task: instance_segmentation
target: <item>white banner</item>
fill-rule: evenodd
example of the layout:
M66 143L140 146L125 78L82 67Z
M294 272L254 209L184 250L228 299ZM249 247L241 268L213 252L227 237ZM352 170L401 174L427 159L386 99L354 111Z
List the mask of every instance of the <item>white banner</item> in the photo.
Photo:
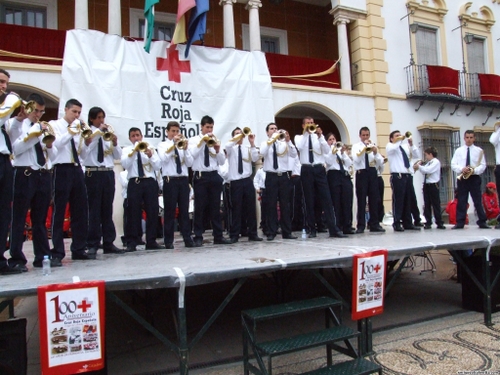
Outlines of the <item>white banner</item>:
M71 30L67 31L62 73L62 88L59 112L63 115L65 102L73 97L83 103L81 118L87 122L88 110L94 106L102 107L106 113L106 123L113 125L122 146L128 145L128 130L132 127L140 128L147 142L154 145L164 140L167 123L174 120L181 124L181 131L187 138L199 134L199 122L204 115L210 115L215 121L214 133L223 143L230 138L231 131L236 127L250 127L257 138L257 143L266 139L265 126L274 120L271 79L264 54L260 52L248 52L231 49L218 49L192 45L188 59L184 58L184 45L170 45L165 41L153 42L149 54L143 51L143 41L128 41L118 36L106 34L92 30Z

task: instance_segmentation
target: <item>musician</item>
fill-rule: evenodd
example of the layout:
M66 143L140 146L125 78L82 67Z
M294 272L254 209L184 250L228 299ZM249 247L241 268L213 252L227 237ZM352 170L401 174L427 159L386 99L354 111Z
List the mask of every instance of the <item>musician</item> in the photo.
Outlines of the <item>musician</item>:
M223 165L225 161L225 155L220 149L220 145L217 140L213 138L214 119L209 116L203 116L200 123L201 129L201 134L189 139L188 149L193 157L193 183L195 207L194 218L194 242L197 247L202 246L204 229L203 220L203 214L208 207L213 232L214 244L229 244L231 241L223 237L223 233L220 209L220 205L223 180L218 172L219 166ZM213 145L207 144L213 142Z
M12 210L11 205L13 197L13 169L10 158L12 153L12 144L4 124L10 117L11 112L10 108L5 105L6 96L5 92L10 79L10 75L5 69L0 69L0 100L3 104L0 104L0 122L2 134L0 136L0 275L17 274L23 272L19 269L15 269L9 266L8 262L4 255L6 250L6 246Z
M391 177L390 179L393 192L392 198L393 214L393 227L395 231L401 232L405 230L421 230L413 225L411 210L412 192L412 181L410 167L410 158L419 158L418 148L413 143L412 138L401 135L400 131L396 130L391 132L389 137L390 141L386 146L387 155L390 166ZM406 138L407 142L403 142Z
M85 169L85 182L89 204L89 230L87 240L88 254L96 254L102 236L103 250L104 254L123 254L123 250L113 244L116 237L116 231L113 219L113 204L115 189L114 160L120 160L122 153L121 147L119 147L116 135L110 132L105 122L106 115L103 109L99 107L92 107L88 114L88 122L91 126L92 136L85 139L82 149L82 158ZM109 140L102 138L107 132Z
M356 185L355 183L357 202L357 228L355 233L359 234L364 232L366 225L366 220L365 215L367 200L368 197L369 210L370 216L368 225L371 232L386 232L380 225L378 212L379 198L380 200L377 179L377 166L383 163L383 158L378 151L376 145L371 143L370 136L370 131L368 127L362 127L359 131L360 142L356 143L352 147L353 164L356 175Z
M277 204L279 199L280 205L282 239L296 239L297 237L292 234L291 221L291 187L289 161L289 157L295 157L297 154L297 150L291 141L288 132L284 131L278 132L278 128L275 123L271 123L266 126L266 131L269 139L261 144L260 153L264 159L263 168L266 173L265 186L266 195L264 211L267 213L267 225L268 229L267 240L270 241L274 240L278 230L278 223Z
M77 99L71 99L66 102L63 117L49 122L54 130L56 139L54 145L58 151L53 163L54 167L53 181L54 195L54 208L52 222L52 241L53 245L51 266L62 266L61 261L65 256L63 223L67 204L69 203L71 215L71 223L72 241L71 246L72 260L84 260L95 259L95 254L89 254L86 250L86 243L88 232L88 203L84 177L77 149L81 147L81 131L76 127L81 125L79 119L83 105Z
M489 140L492 145L494 146L495 150L496 166L494 171L496 183L496 186L500 186L500 121L499 121L495 123L494 127L494 131L491 135ZM495 229L500 229L500 223L498 223L495 227Z
M451 168L459 177L457 183L458 196L457 215L457 224L451 229L462 229L464 228L467 211L467 205L469 193L473 201L477 214L478 220L476 222L479 228L486 229L490 227L486 224L486 215L482 206L481 195L481 180L480 176L486 168L486 163L483 150L475 145L474 146L475 135L473 130L466 130L464 134L464 140L465 144L458 148L455 152L451 161Z
M298 155L294 157L289 157L289 161L292 165L291 176L291 181L292 189L291 193L293 197L291 201L292 205L291 211L292 215L292 231L301 231L306 228L305 215L305 206L304 197L301 178L301 165L300 160Z
M424 150L424 152L426 163L418 162L414 165L414 169L420 171L424 176L423 192L424 198L424 215L426 222L424 229L430 229L432 222L432 210L433 212L436 225L438 229L446 229L443 222L441 212L441 207L439 189L439 185L441 170L441 165L439 159L437 159L438 154L436 149L433 147L429 147Z
M326 138L331 151L325 156L325 160L327 169L327 178L329 190L335 213L337 226L342 229L344 234L354 234L352 227L353 185L351 177L349 173L349 169L352 165L352 160L348 154L347 149L345 145L336 145L337 141L333 133L329 133Z
M187 148L187 140L180 134L180 124L175 121L170 121L167 125L166 132L167 140L158 144L158 154L161 161L163 185L164 218L163 229L164 241L166 249L173 249L174 233L174 227L176 208L179 208L178 218L179 228L184 240L185 247L191 248L195 246L194 242L191 236L191 226L189 218L189 198L190 190L188 176L188 167L192 166L193 160L192 156Z
M256 206L256 197L251 177L252 173L252 162L256 162L259 158L259 152L255 145L255 135L250 133L245 137L241 129L238 127L232 131L232 139L226 143L225 148L227 153L228 167L228 173L227 177L230 185L230 197L232 213L231 217L230 234L230 239L231 243L237 243L242 227L242 219L247 223L249 241L262 241L262 238L258 236L257 231ZM243 143L245 138L248 138L249 145Z
M157 250L165 248L156 242L158 213L159 215L158 196L159 189L155 173L161 169L161 161L156 151L143 141L143 135L139 128L133 127L129 129L129 139L133 146L126 146L122 151L121 161L122 167L128 171L127 176L129 181L127 187L127 200L129 217L127 221L127 234L130 236L127 244L126 252L133 252L137 250L137 245L141 243L142 233L139 229L142 217L142 207L143 203L146 214L146 250Z

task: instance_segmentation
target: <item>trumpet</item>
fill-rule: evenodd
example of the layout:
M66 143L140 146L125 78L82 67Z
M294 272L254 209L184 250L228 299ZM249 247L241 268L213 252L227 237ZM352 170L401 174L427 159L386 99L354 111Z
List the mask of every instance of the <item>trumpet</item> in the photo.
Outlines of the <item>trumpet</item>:
M332 149L332 154L336 154L338 150L343 148L344 146L345 145L341 142L340 141L336 142L333 146L332 144L331 151Z
M176 146L179 149L183 150L187 149L188 144L188 140L182 135L180 139L176 141L173 145L168 148L165 152L167 154L173 151Z
M316 133L318 126L317 124L311 124L307 125L304 129L304 134L306 130L308 132L311 134L312 134Z
M267 141L267 144L270 145L277 141L278 140L285 140L286 136L286 130L280 129L272 135L271 139Z
M204 141L206 143L208 147L213 147L218 144L219 144L219 141L215 135L211 134L205 134L200 140L197 147L201 147Z
M1 94L5 94L6 96L4 102L0 104L0 118L7 118L21 105L25 107L25 113L29 115L29 114L35 110L36 105L36 101L26 101L21 98L18 94L13 92L7 93L0 89Z
M25 142L32 138L38 137L43 134L42 143L50 147L55 140L55 133L52 127L48 122L42 121L38 122L39 128L39 130L36 130L32 129L23 140ZM48 128L42 130L42 125L44 125Z
M104 140L105 141L111 141L113 137L114 133L114 129L111 125L105 124L107 128L103 131L99 129L98 129L90 135L90 138L94 138L95 136L100 135Z
M412 137L412 133L410 131L406 131L408 132L405 132L405 138L407 139L411 139Z
M423 166L427 164L427 161L423 160L419 160L414 163L413 168L415 171L418 170L419 166Z
M368 142L369 142L365 147L365 152L369 153L372 152L373 148L377 146L369 140Z
M137 143L132 151L128 155L128 157L132 157L135 152L144 152L149 148L149 144L146 142L142 141Z
M460 173L457 177L458 180L465 180L471 177L474 173L474 168L470 166L467 166L468 170L469 168L468 172Z
M73 122L72 124L68 126L68 131L71 135L75 135L80 134L85 139L87 139L93 136L93 133L91 129L84 121L80 120L79 119L79 123L77 123Z

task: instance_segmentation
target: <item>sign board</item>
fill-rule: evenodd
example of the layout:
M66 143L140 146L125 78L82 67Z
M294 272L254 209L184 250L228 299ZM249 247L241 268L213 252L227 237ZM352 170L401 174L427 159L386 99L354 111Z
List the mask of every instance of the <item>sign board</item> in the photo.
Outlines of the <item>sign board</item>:
M383 313L385 284L387 267L387 250L378 250L372 252L354 255L353 260L352 308L352 320L358 320Z
M105 281L89 281L67 284L59 284L47 285L38 287L38 297L40 336L41 366L43 375L75 374L98 370L104 368L105 362L104 344L105 340Z

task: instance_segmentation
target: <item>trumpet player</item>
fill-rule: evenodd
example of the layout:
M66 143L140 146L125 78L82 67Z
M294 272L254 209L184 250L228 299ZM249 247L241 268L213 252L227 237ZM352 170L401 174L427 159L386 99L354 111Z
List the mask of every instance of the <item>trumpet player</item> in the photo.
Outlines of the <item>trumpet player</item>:
M142 217L142 207L143 203L146 214L146 250L156 250L165 248L156 242L157 222L159 212L158 197L159 188L156 178L156 172L160 170L161 162L155 150L147 145L143 140L143 135L139 128L133 127L129 129L129 139L133 146L126 146L122 151L121 163L123 167L128 173L127 197L129 217L127 221L127 232L130 236L127 245L126 252L132 252L137 250L136 247L142 240L142 234L139 230Z
M105 140L103 136L108 130L105 120L106 115L103 109L99 107L92 107L88 114L88 122L94 135L85 139L81 155L85 169L85 182L89 204L89 229L87 239L88 254L96 255L102 236L102 245L104 254L123 254L123 250L113 244L116 237L116 229L113 220L113 203L115 192L114 160L120 160L122 153L116 135L112 134L109 141Z
M201 129L201 133L197 136L190 138L188 146L189 151L193 157L193 183L195 210L194 213L194 242L197 247L202 246L204 229L204 212L208 209L213 231L214 244L229 244L231 241L223 237L222 220L220 210L220 205L223 182L223 178L218 174L219 167L223 165L226 158L213 134L214 124L213 118L209 116L203 116L200 122Z
M370 216L368 225L371 232L385 232L385 229L381 227L378 214L379 194L377 180L377 166L383 163L383 158L378 151L377 146L370 141L370 131L368 127L362 127L359 132L360 141L352 146L353 164L356 175L356 180L355 185L357 201L357 227L356 234L364 233L366 226L365 212L368 197L368 203Z
M325 167L325 157L331 153L331 148L328 144L323 135L322 130L319 126L314 126L314 119L311 117L305 117L302 122L302 126L304 130L303 135L295 135L295 143L298 150L301 164L301 178L304 195L306 212L306 221L310 231L309 237L312 238L316 237L315 212L315 199L319 200L321 209L324 213L330 237L337 237L341 238L346 237L338 227L337 228L334 208L329 191Z
M475 145L474 146L475 135L473 130L466 130L464 134L464 144L455 151L451 161L451 168L457 175L462 174L462 178L458 178L457 183L457 196L458 200L457 209L457 223L452 229L464 229L467 212L467 205L469 193L472 199L478 216L477 225L481 228L487 229L489 227L486 223L487 218L482 205L481 196L481 180L480 176L486 168L486 163L483 150Z
M262 238L257 235L256 202L255 191L251 177L252 173L252 162L256 162L259 158L259 152L255 145L255 135L250 133L247 136L249 145L243 143L245 137L241 129L238 127L232 131L232 139L225 146L228 162L228 171L227 178L229 182L231 207L232 212L230 230L230 239L231 243L237 242L242 229L242 219L245 219L248 230L249 241L262 241Z
M71 99L66 102L64 110L64 116L60 119L48 122L54 130L56 139L53 144L57 149L57 154L54 160L53 186L54 192L54 207L52 221L52 240L53 244L51 266L62 266L61 261L65 256L63 223L68 202L71 214L71 227L72 239L71 248L72 260L84 260L95 259L95 254L88 254L86 250L86 244L88 232L88 203L84 177L77 149L80 142L80 134L71 130L70 127L80 123L79 119L83 105L76 99Z
M188 167L192 167L193 158L187 148L187 141L180 132L180 124L175 121L170 121L167 125L166 134L167 140L158 144L158 154L161 161L161 166L163 182L163 191L164 213L163 231L165 247L168 249L173 249L174 233L174 227L176 207L179 209L178 220L180 231L184 241L185 247L189 248L194 247L194 242L191 236L191 227L189 217L189 198L190 190L188 176Z

